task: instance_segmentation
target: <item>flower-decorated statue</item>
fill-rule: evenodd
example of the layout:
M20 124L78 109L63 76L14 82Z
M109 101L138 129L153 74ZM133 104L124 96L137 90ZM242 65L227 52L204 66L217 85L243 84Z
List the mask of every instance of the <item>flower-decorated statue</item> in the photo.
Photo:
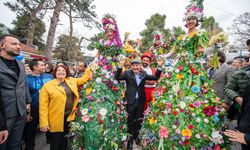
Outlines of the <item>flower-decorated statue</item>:
M203 53L204 49L208 44L208 39L205 32L196 29L202 16L203 10L202 0L191 0L191 4L187 8L187 12L185 15L186 26L188 29L188 33L178 38L174 43L174 47L168 55L169 57L174 53L177 55L176 60L170 68L166 69L164 74L157 88L154 96L155 100L153 103L152 108L145 111L144 128L141 133L142 137L142 141L145 149L171 150L191 150L189 149L196 150L208 150L225 148L226 142L222 132L225 120L225 111L221 104L221 100L216 95L211 87L211 83L205 70L203 64Z
M72 145L72 149L80 149L93 150L102 149L106 150L111 149L118 149L122 147L123 143L126 139L126 131L127 133L126 120L127 116L126 114L125 107L122 100L123 96L122 85L118 81L114 79L114 71L116 64L118 61L118 56L123 52L122 47L122 43L119 34L116 22L113 16L109 15L105 15L102 20L103 27L105 31L105 39L101 40L96 45L98 52L95 60L90 66L92 74L92 81L88 82L83 90L81 91L83 96L82 97L78 109L78 115L76 121L71 124L71 131L74 136Z

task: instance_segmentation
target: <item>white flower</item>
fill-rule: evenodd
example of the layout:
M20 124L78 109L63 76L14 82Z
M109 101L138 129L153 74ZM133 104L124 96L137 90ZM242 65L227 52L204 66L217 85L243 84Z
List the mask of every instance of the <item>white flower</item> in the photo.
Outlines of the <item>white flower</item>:
M125 135L122 136L122 141L125 141L127 138L127 136Z
M87 114L88 114L88 109L86 108L84 108L80 111L83 116Z
M172 87L175 92L177 93L179 90L179 86L177 84Z
M200 118L196 118L196 122L200 122L202 120Z
M102 79L100 78L96 78L96 83L98 84L102 82Z
M102 116L105 116L107 113L107 109L103 108L101 108L99 112Z
M211 135L211 136L210 140L214 142L216 144L222 144L223 142L222 138L223 138L221 134L220 135L219 131L213 131Z
M200 134L196 134L195 137L199 139L201 138Z
M208 103L208 100L205 100L204 103Z
M186 107L186 103L182 101L180 103L180 108L183 109Z
M206 117L204 120L205 123L208 123L209 121Z
M172 125L172 128L175 129L178 127L176 125Z
M180 71L181 70L177 69L176 68L175 73L179 73Z
M194 113L192 113L191 116L194 117L197 115Z

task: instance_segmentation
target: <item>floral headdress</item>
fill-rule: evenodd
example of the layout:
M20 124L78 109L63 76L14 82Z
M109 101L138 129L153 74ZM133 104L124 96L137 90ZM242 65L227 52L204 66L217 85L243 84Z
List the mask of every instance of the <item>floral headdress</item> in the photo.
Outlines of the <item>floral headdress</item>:
M200 22L203 16L203 11L204 7L203 6L203 1L205 0L190 0L190 4L186 7L186 11L187 10L183 19L183 21L186 21L189 17L193 16L197 18Z
M160 40L161 44L163 44L163 41L164 35L162 34L163 33L158 30L156 30L152 33L153 35L153 42L155 45L156 41L156 40Z
M109 14L107 14L102 18L102 22L103 28L105 31L108 30L113 30L115 33L115 35L113 39L111 40L116 43L117 46L122 47L122 44L121 39L119 33L118 27L117 26L116 21L113 15Z

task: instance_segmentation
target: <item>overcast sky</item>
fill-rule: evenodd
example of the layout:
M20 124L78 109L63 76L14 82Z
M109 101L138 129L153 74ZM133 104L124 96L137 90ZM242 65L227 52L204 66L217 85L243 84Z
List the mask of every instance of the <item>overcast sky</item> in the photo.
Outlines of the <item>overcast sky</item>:
M134 39L139 37L139 33L145 28L145 23L146 19L149 19L152 14L158 13L162 15L166 15L166 27L170 28L170 29L174 26L180 26L184 28L184 23L182 20L183 15L185 12L185 7L189 4L189 0L95 0L94 3L96 6L96 12L100 21L104 13L113 13L116 17L121 36L121 38L126 31L131 32L131 38ZM226 31L228 27L232 25L234 19L241 14L249 10L250 6L250 0L204 0L204 12L205 16L214 16L216 20L222 28ZM7 0L0 0L0 7L1 13L0 18L0 22L11 28L12 27L11 23L14 18L15 20L15 13L12 12L5 6L2 4ZM95 33L99 31L95 30L84 29L80 23L74 25L75 29L74 33L79 36L84 35L89 38ZM68 28L69 26L65 16L61 15L60 22L57 31L57 35L68 32ZM48 27L49 20L49 16L44 20Z

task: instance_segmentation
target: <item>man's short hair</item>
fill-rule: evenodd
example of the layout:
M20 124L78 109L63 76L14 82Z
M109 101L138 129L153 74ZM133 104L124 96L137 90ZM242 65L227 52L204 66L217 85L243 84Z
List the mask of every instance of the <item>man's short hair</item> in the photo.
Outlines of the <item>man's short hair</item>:
M29 69L30 67L31 71L34 71L34 67L38 65L38 61L43 61L40 59L32 59L29 63Z
M11 37L15 38L19 40L20 39L16 36L11 34L7 34L0 36L0 42L3 42L4 41L6 37Z
M221 63L225 63L226 59L225 53L221 51L218 51L218 57L220 57L219 62Z
M81 61L79 63L78 61L78 65L80 63L82 63L84 68L87 68L88 66L87 62L83 61L85 62Z
M250 44L250 40L249 38L246 42L247 46L249 46Z

